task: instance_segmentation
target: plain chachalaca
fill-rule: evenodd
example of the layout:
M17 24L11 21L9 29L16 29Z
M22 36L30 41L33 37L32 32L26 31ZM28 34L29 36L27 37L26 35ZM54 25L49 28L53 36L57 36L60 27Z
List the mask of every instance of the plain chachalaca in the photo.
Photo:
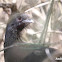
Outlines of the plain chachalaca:
M22 49L20 45L19 45L12 47L5 50L4 49L4 54L5 62L42 62L47 56L45 52L46 47L42 47L39 49ZM8 24L6 30L5 37L4 48L18 43L20 44L24 42L23 41L18 39L20 39L20 32L23 31L24 28L28 25L33 22L29 17L29 16L25 14L20 14L22 15L18 14L16 16L12 17L12 18ZM49 49L51 53L55 51L54 49L50 48ZM23 45L22 47L24 47Z

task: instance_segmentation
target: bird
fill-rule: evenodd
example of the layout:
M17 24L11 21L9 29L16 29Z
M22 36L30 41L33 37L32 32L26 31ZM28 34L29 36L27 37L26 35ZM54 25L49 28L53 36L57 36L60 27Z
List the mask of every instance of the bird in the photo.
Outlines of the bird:
M38 49L24 49L20 48L25 46L16 45L18 46L14 46L10 48L5 49L4 52L4 58L5 62L42 62L47 56L45 52L45 49L48 47L42 47L42 46ZM19 42L19 44L24 43L20 38L20 32L22 32L29 24L35 22L29 17L30 16L24 13L22 14L18 13L16 14L14 16L13 15L11 19L10 17L10 20L8 24L7 25L5 35L4 48L8 47L12 45L18 44ZM48 48L51 53L52 53L56 50L52 48ZM46 62L48 62L47 60ZM19 39L20 39L20 40L19 41Z

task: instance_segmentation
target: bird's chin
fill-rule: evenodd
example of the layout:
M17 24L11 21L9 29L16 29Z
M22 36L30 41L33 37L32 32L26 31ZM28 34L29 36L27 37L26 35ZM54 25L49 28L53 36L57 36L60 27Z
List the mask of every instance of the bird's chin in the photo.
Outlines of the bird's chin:
M17 26L17 29L20 33L27 25L23 23L23 24Z

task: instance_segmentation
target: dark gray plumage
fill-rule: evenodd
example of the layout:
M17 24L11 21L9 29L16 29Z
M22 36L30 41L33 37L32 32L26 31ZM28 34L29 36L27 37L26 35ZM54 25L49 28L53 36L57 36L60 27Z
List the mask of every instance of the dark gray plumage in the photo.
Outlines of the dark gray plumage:
M5 50L4 53L5 62L42 62L47 56L45 52L46 47L40 47L40 49L21 49L21 47L19 44L18 46L12 47L8 49ZM22 15L18 14L16 15L18 16L14 16L8 24L6 29L5 38L4 47L7 47L14 44L19 43L23 43L21 39L21 41L19 41L20 37L20 32L23 31L24 28L32 22L33 22L29 17L29 16L25 14L20 14ZM49 48L51 53L55 51L55 49ZM24 46L23 45L23 47L24 47Z

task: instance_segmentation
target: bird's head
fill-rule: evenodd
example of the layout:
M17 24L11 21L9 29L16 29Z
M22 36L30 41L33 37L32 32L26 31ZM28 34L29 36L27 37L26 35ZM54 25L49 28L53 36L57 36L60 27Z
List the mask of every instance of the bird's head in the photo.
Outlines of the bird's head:
M13 20L11 21L9 25L8 23L9 27L8 29L10 29L11 31L12 28L17 30L18 31L22 31L25 27L29 25L29 24L35 22L26 14L20 14L22 15L18 14L16 14L18 15L11 19Z

